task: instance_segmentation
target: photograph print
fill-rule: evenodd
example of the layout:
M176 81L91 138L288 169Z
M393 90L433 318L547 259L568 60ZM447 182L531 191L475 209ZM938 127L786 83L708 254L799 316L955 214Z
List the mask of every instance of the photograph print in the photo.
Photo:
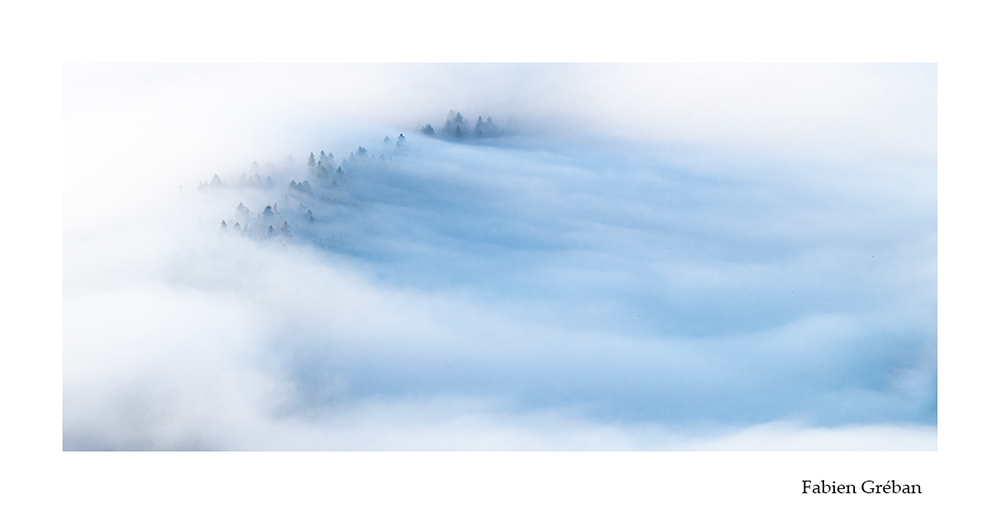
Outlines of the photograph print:
M63 326L63 449L67 451L626 450L937 450L937 70L935 64L71 64L64 67Z

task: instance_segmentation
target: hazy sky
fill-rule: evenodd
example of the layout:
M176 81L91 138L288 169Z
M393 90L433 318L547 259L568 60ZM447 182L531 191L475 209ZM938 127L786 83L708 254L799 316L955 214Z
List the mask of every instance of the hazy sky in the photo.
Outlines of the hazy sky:
M857 449L934 448L937 413L936 68L932 65L76 65L65 69L64 442L69 449L601 449L829 447ZM471 119L492 117L508 134L501 138L453 140L425 137L417 130L427 122L440 129L451 109ZM305 164L310 152L323 151L348 170L326 187ZM289 232L264 238L264 209L278 203L273 229L288 221ZM271 188L238 187L240 174L271 176ZM236 237L232 225L249 223L255 232ZM225 186L198 189L217 173ZM371 159L344 162L364 146ZM310 193L288 186L309 179Z

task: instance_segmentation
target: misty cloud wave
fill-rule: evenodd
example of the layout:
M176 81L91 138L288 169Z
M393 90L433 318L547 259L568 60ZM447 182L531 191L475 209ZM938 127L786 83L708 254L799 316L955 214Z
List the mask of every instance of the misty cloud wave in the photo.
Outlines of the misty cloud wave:
M696 145L664 145L529 131L473 140L370 125L353 127L353 145L338 143L236 172L219 172L96 226L66 232L64 438L67 449L559 449L768 448L789 437L797 448L893 446L886 441L899 436L920 448L932 447L936 414L936 245L935 162L919 159L836 162L723 151Z

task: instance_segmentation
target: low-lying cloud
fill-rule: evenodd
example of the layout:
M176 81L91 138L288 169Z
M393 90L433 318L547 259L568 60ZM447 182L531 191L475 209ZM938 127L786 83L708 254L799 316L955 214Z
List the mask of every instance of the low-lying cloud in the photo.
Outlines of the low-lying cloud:
M318 72L300 90L275 85L245 94L252 99L275 96L270 108L291 110L274 123L301 122L302 142L251 149L235 121L248 117L218 106L215 124L231 129L194 150L156 134L181 134L188 117L151 130L147 124L169 118L154 105L165 93L138 100L140 114L118 114L93 134L74 133L101 116L101 104L127 111L128 101L98 98L85 84L100 74L89 68L67 87L94 104L68 102L68 147L80 149L79 164L68 158L69 184L99 172L99 158L120 149L145 160L109 157L116 185L97 178L82 190L117 203L91 208L82 192L67 191L65 251L64 441L67 449L866 449L933 449L936 420L936 204L934 151L908 136L934 120L883 137L913 145L852 146L853 135L831 139L848 157L809 152L813 144L743 146L723 127L695 142L624 134L617 127L634 116L603 114L608 130L582 123L590 104L563 105L545 117L514 87L507 102L496 102L497 89L485 89L483 105L448 106L417 120L437 102L424 100L387 125L382 109L358 110L328 123L290 106L287 95L298 90L316 103L315 83L333 75L381 84L386 75L397 79L389 104L439 74L446 88L470 88L445 81L463 67L428 67L338 67ZM869 105L877 85L894 84L897 93L927 102L925 68L822 67L812 71L764 66L746 74L770 84L783 77L840 76ZM656 67L470 67L473 76L527 77L554 91L559 83L575 93ZM218 76L186 73L149 80L158 85L182 82L202 102L236 73L223 67ZM734 118L820 120L825 109L797 96L800 107L761 113L750 107ZM139 128L140 152L113 138L126 126ZM702 77L703 71L664 67L659 79ZM714 117L710 96L701 91L689 99ZM720 106L739 101L729 84L717 93ZM784 86L812 99L811 87L790 79ZM650 105L664 110L666 102L647 90ZM236 75L264 76L252 67Z

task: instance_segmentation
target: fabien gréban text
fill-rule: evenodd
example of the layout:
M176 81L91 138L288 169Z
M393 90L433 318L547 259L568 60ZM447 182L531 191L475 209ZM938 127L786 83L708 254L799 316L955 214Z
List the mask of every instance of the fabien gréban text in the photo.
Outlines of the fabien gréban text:
M810 480L802 480L802 494L856 494L860 492L864 494L923 494L920 484L905 484L892 480L883 481L865 480L859 486L855 484L839 484L835 481L827 482L823 479L818 482Z

